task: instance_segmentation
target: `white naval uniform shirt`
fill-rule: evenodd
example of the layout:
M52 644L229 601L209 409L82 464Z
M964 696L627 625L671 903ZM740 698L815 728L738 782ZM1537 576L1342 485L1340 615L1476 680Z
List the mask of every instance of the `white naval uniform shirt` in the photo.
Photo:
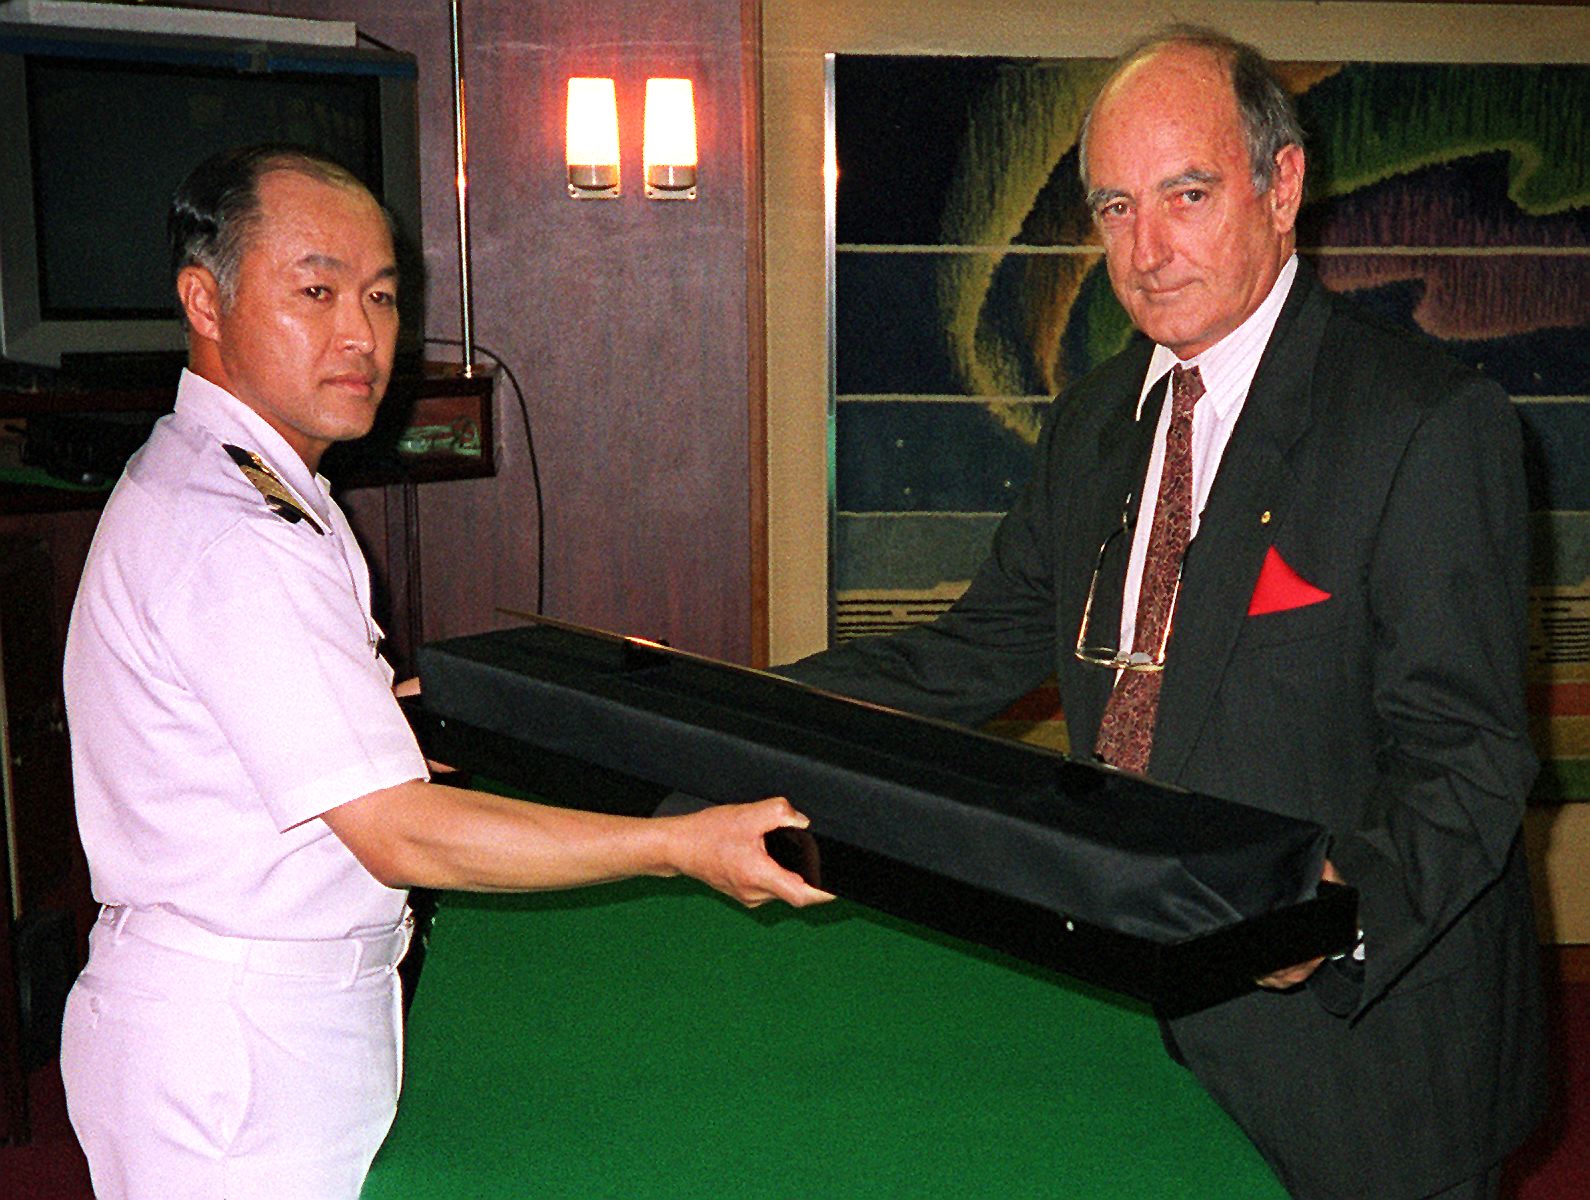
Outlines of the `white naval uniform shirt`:
M327 939L400 921L406 894L377 882L320 819L321 812L377 790L426 776L425 762L391 692L392 669L376 653L379 632L370 615L368 568L330 489L264 420L221 388L184 371L173 413L160 421L113 491L95 535L73 610L65 662L65 685L78 820L96 899L104 904L166 909L220 934L271 939ZM276 514L223 447L230 443L264 459L312 519L291 522Z
M1227 444L1244 405L1251 383L1298 270L1295 253L1284 265L1265 300L1240 326L1200 354L1182 361L1166 346L1155 345L1138 401L1136 419L1141 420L1149 392L1178 364L1199 369L1205 392L1194 407L1192 431L1193 493L1190 538L1197 535L1201 517ZM1172 407L1168 397L1161 406L1149 464L1143 484L1124 588L1119 647L1132 649L1142 576L1157 501Z

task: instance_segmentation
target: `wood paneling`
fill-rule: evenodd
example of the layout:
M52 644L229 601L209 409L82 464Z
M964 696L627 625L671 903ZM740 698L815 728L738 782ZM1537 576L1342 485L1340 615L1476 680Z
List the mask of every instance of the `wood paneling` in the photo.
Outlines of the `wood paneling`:
M751 413L762 408L750 372L748 260L758 259L746 179L755 176L755 113L745 83L756 56L746 50L741 0L468 0L462 6L470 137L470 207L476 341L507 359L528 393L546 500L546 602L549 615L668 640L677 646L745 662L753 654L753 597L762 556L752 554ZM505 624L496 608L532 608L536 592L535 510L523 426L506 380L498 387L499 477L431 486L420 495L427 638L462 634ZM419 58L427 335L459 337L448 5L396 5L366 0L234 4L262 12L356 21L363 32ZM648 203L641 189L641 100L648 75L689 75L696 85L701 198L694 203ZM562 152L565 80L572 74L612 75L618 87L624 196L610 202L574 202L565 194ZM385 569L385 498L353 494L347 504L379 572Z

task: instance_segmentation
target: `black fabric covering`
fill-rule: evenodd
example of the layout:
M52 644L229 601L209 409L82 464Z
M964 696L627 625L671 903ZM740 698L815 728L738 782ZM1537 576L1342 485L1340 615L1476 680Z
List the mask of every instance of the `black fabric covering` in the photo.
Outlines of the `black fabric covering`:
M813 833L1098 927L1163 943L1180 942L1314 897L1327 847L1325 830L1311 823L1172 788L1042 750L823 693L773 676L594 631L544 624L429 644L418 652L425 710L444 724L452 719L524 744L723 803L782 793L811 818Z

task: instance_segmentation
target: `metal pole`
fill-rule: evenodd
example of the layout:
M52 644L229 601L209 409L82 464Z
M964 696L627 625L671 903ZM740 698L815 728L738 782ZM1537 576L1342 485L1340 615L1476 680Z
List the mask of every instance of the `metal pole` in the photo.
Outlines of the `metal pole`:
M472 304L468 220L467 131L466 99L461 49L461 31L460 0L450 0L451 60L454 90L454 130L459 256L461 334L463 375L471 379L474 374L474 346L472 332Z

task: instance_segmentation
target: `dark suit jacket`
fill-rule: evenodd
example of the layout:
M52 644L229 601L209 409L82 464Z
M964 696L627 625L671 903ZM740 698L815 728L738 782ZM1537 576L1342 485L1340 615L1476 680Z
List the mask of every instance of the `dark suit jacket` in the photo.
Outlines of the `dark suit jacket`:
M1333 863L1360 892L1365 964L1327 963L1306 986L1283 994L1259 991L1169 1023L1179 1054L1298 1195L1382 1200L1426 1195L1495 1163L1535 1125L1544 1107L1543 1033L1537 955L1518 829L1536 763L1528 742L1523 697L1527 534L1518 424L1502 391L1425 344L1371 324L1330 295L1303 265L1265 352L1186 557L1148 774L1158 780L1316 821L1331 830ZM1056 671L1074 754L1089 753L1114 676L1071 655L1097 550L1143 482L1158 405L1133 418L1151 347L1141 338L1055 402L1040 440L1035 477L997 532L991 554L962 600L935 623L890 638L851 643L787 668L792 678L912 711L978 723ZM1329 600L1250 618L1246 611L1270 547ZM1128 538L1112 542L1095 601L1094 641L1112 638L1118 626Z

